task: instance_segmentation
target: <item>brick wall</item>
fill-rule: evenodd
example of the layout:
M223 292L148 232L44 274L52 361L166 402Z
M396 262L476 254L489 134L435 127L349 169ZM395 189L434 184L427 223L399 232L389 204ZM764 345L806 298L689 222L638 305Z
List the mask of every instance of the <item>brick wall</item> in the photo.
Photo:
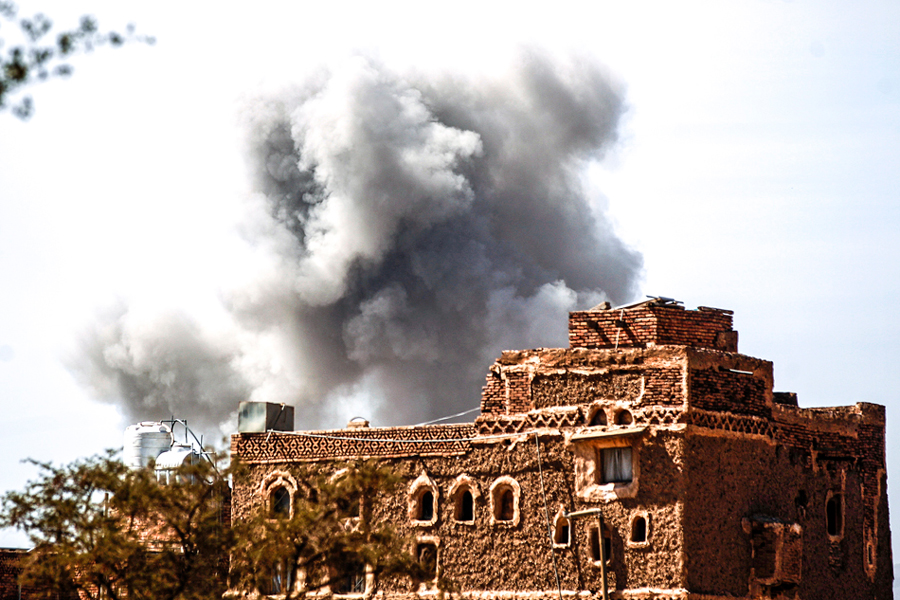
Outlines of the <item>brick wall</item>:
M571 312L569 318L569 341L572 348L608 349L612 348L645 347L649 345L681 345L737 352L737 332L732 329L732 311L702 307L695 310L686 310L681 306L662 304L649 301L634 307L617 310L595 310Z
M767 417L771 416L771 408L766 399L766 382L747 373L728 370L710 369L690 371L691 405L697 408L713 411L721 411Z

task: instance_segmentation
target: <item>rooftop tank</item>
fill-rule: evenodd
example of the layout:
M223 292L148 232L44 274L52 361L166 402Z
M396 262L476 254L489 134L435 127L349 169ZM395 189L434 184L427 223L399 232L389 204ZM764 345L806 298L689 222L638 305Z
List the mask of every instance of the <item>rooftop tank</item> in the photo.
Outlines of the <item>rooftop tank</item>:
M147 421L127 427L124 434L123 460L127 466L136 469L148 466L151 460L155 460L161 454L169 450L173 443L172 431L169 426L160 422L151 422Z

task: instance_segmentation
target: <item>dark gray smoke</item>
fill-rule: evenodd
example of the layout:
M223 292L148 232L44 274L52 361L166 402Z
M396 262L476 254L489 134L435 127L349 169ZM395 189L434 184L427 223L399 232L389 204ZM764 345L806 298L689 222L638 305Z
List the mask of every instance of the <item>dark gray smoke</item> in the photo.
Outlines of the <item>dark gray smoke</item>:
M613 141L623 108L622 92L601 67L588 60L559 64L538 53L525 53L507 78L497 81L398 74L365 57L356 57L322 72L293 93L253 103L249 111L249 149L260 211L245 232L257 251L270 257L269 267L249 284L227 294L240 352L192 342L184 327L173 329L175 359L162 352L155 359L178 365L161 378L151 365L109 349L125 347L122 330L95 338L90 371L118 392L132 413L146 405L180 406L179 392L198 395L198 408L218 420L234 409L238 397L249 389L253 398L297 404L298 426L341 425L346 416L363 411L379 424L416 422L476 406L488 364L504 348L566 345L566 312L607 299L617 303L633 298L642 258L618 239L607 219L585 194L580 179L589 161L600 159ZM199 363L202 373L221 378L205 391L206 378L191 371Z
M235 369L237 349L228 339L212 339L205 335L194 320L182 313L169 312L146 317L119 305L99 315L95 323L83 334L78 354L70 360L74 370L97 398L122 406L129 421L156 420L172 417L187 418L204 431L214 432L217 425L227 420L239 402L247 398L251 391L245 380Z

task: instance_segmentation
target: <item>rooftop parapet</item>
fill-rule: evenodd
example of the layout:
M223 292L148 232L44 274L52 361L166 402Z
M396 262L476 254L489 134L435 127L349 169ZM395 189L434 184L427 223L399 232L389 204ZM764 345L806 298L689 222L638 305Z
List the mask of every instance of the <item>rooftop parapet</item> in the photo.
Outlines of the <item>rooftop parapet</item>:
M643 348L658 345L678 345L732 352L738 352L738 332L732 329L732 311L701 306L695 310L686 310L679 301L658 297L628 306L611 308L608 302L586 311L571 312L569 316L569 340L571 348L606 349L631 348Z

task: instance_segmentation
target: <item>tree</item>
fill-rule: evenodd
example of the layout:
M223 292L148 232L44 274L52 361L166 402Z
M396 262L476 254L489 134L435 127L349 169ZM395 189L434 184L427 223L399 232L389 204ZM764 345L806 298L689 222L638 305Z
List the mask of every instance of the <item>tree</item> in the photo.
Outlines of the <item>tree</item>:
M20 492L7 492L0 500L0 525L25 530L34 546L25 561L21 584L51 593L57 598L153 600L197 600L222 597L228 587L236 596L279 593L289 600L326 586L337 592L363 591L368 577L411 578L411 582L433 580L436 574L430 559L412 556L412 540L398 534L386 521L372 518L367 500L391 493L400 479L388 467L368 461L299 467L294 472L298 490L276 490L271 498L258 497L239 519L231 524L229 477L239 480L248 476L248 468L236 463L220 474L209 462L181 467L161 483L152 468L134 470L126 466L111 452L59 467L33 460L40 474Z
M388 522L372 518L367 500L388 494L395 489L399 479L390 468L371 461L359 461L343 465L311 466L299 467L294 473L298 488L292 491L276 489L269 499L259 497L251 512L233 523L236 543L232 553L231 567L232 589L247 594L282 594L289 600L328 586L334 593L363 593L368 578L382 577L389 578L411 577L413 581L434 578L434 573L412 555L413 541L398 534ZM238 466L234 477L246 477L246 471Z
M56 33L53 42L46 41L53 28L53 22L45 15L38 13L32 17L17 19L18 10L15 4L7 0L0 0L0 27L4 21L17 26L22 40L3 51L4 39L0 36L0 111L10 106L9 99L27 85L56 76L70 76L74 68L65 60L79 52L90 51L99 46L106 45L117 47L131 41L153 44L155 38L136 34L134 25L128 25L125 34L112 31L100 32L96 19L90 16L82 16L77 28ZM33 102L30 96L25 96L11 105L13 114L23 119L27 118L34 112Z
M24 529L34 546L25 562L20 583L56 594L59 598L118 599L185 599L220 598L225 590L227 552L231 546L231 532L227 525L227 492L212 466L205 462L180 468L170 484L159 484L152 469L131 470L110 452L61 467L31 460L40 470L40 476L27 484L23 492L7 492L0 503L0 525Z

